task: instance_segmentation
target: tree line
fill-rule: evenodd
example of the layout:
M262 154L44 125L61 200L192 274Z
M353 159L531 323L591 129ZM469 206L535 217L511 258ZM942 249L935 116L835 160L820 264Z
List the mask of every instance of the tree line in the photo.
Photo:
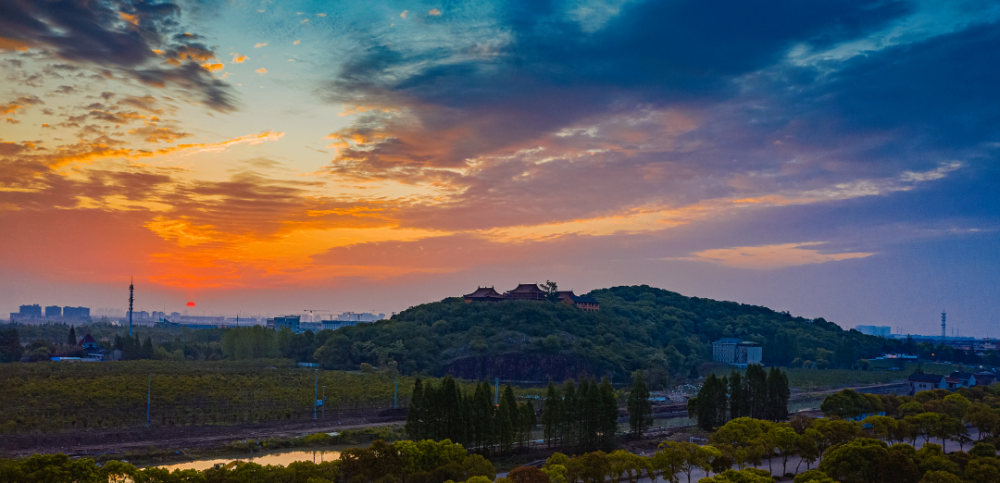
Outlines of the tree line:
M505 386L497 404L494 404L494 391L486 381L477 383L471 394L463 391L451 376L445 376L438 385L417 379L414 384L404 430L411 439L449 440L465 445L482 454L510 454L514 449L526 446L531 432L537 425L536 413L531 401L517 402L512 388L509 384Z
M790 392L787 375L779 369L773 367L767 372L758 364L750 364L744 374L734 370L730 375L719 378L714 374L708 375L696 397L689 399L687 407L689 415L698 420L699 427L706 430L712 430L723 425L728 421L746 417L772 421L781 421L788 418L787 408Z

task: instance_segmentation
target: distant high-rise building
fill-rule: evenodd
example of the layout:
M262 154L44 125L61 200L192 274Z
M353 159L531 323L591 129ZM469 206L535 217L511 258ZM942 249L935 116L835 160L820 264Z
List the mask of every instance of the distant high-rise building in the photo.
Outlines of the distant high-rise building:
M887 326L859 325L854 328L863 334L875 336L880 337L884 337L888 338L891 334L891 327Z
M76 307L65 306L63 309L63 317L69 319L90 319L90 309L87 307Z
M62 317L62 308L59 306L45 306L45 317L48 318L52 317L57 318Z
M267 321L267 327L279 330L284 327L287 327L296 332L299 330L300 320L300 316L297 315L293 316L283 316L275 317Z
M42 317L42 307L38 304L31 305L20 305L18 315L19 313L20 318L37 319Z

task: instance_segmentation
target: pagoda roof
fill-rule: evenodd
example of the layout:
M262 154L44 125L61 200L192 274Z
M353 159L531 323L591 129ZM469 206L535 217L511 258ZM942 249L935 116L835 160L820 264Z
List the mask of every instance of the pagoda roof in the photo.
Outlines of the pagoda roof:
M477 290L472 293L464 295L464 297L475 298L494 297L498 297L503 298L504 296L498 292L492 287L478 287Z
M515 288L507 293L545 293L537 286L536 282L531 284L520 284Z
M79 341L78 345L82 346L87 343L97 344L97 342L92 336L92 335L88 333Z

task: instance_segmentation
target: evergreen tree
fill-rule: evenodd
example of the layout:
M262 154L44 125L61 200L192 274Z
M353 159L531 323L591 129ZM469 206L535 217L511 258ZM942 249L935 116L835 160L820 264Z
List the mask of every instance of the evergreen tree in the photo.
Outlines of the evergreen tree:
M500 400L499 406L497 411L496 428L497 442L502 453L509 453L513 448L515 441L518 422L517 404L512 389L509 384L505 388Z
M75 330L75 327L71 326L67 338L66 344L69 346L77 346L78 342Z
M530 439L531 431L534 430L537 425L537 418L532 404L530 401L526 401L518 406L519 419L519 445L523 450Z
M641 439L643 433L651 427L653 422L652 413L652 404L649 399L650 395L645 379L646 377L644 371L636 371L633 375L633 385L631 390L628 395L627 406L629 417L629 427L636 439Z
M788 416L787 406L790 395L789 385L787 375L782 371L776 368L772 367L768 375L768 412L767 419L774 421L784 421Z
M404 428L407 437L414 441L420 441L425 439L421 420L423 389L421 380L418 377L415 381L410 403L407 413L406 422Z
M700 428L710 431L723 424L726 410L726 384L713 374L709 374L696 397L689 401L688 408L690 414L692 410Z
M598 440L599 447L605 451L611 452L617 446L618 418L618 397L609 380L606 376L602 381L599 391L601 402L601 410L599 420L597 426L600 436ZM651 417L651 408L649 413Z
M153 359L154 353L154 349L152 341L150 336L148 336L143 343L142 347L141 356L144 359Z
M768 395L767 374L760 364L750 364L747 368L745 376L746 397L747 405L749 412L748 416L755 419L765 419L765 410L768 404Z
M745 417L749 417L749 410L747 398L747 390L744 384L742 376L739 372L734 370L729 377L729 407L730 409L729 420Z
M563 423L562 418L562 400L554 384L550 380L547 390L546 398L543 406L542 419L543 433L547 446L551 448L553 442L559 435L559 430Z
M18 331L12 327L0 329L0 362L19 362L25 352L24 348L21 344Z
M565 395L562 406L563 414L561 434L561 441L563 445L575 445L579 442L580 426L580 416L579 397L573 380L568 380L564 385L564 393Z

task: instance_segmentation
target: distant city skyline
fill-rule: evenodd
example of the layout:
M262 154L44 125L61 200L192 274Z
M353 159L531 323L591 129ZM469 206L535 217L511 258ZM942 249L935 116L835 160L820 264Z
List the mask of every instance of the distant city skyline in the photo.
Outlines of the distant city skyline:
M939 333L938 313L948 310L949 325L965 335L1000 335L1000 115L1000 3L971 0L830 1L577 0L566 2L405 2L395 1L169 2L123 0L116 2L6 2L0 35L0 309L9 314L22 303L123 307L132 276L142 310L180 311L191 301L200 313L303 313L304 309L398 312L412 305L461 295L476 285L554 281L578 294L610 286L646 284L687 295L759 305L841 325L885 325L924 334Z

